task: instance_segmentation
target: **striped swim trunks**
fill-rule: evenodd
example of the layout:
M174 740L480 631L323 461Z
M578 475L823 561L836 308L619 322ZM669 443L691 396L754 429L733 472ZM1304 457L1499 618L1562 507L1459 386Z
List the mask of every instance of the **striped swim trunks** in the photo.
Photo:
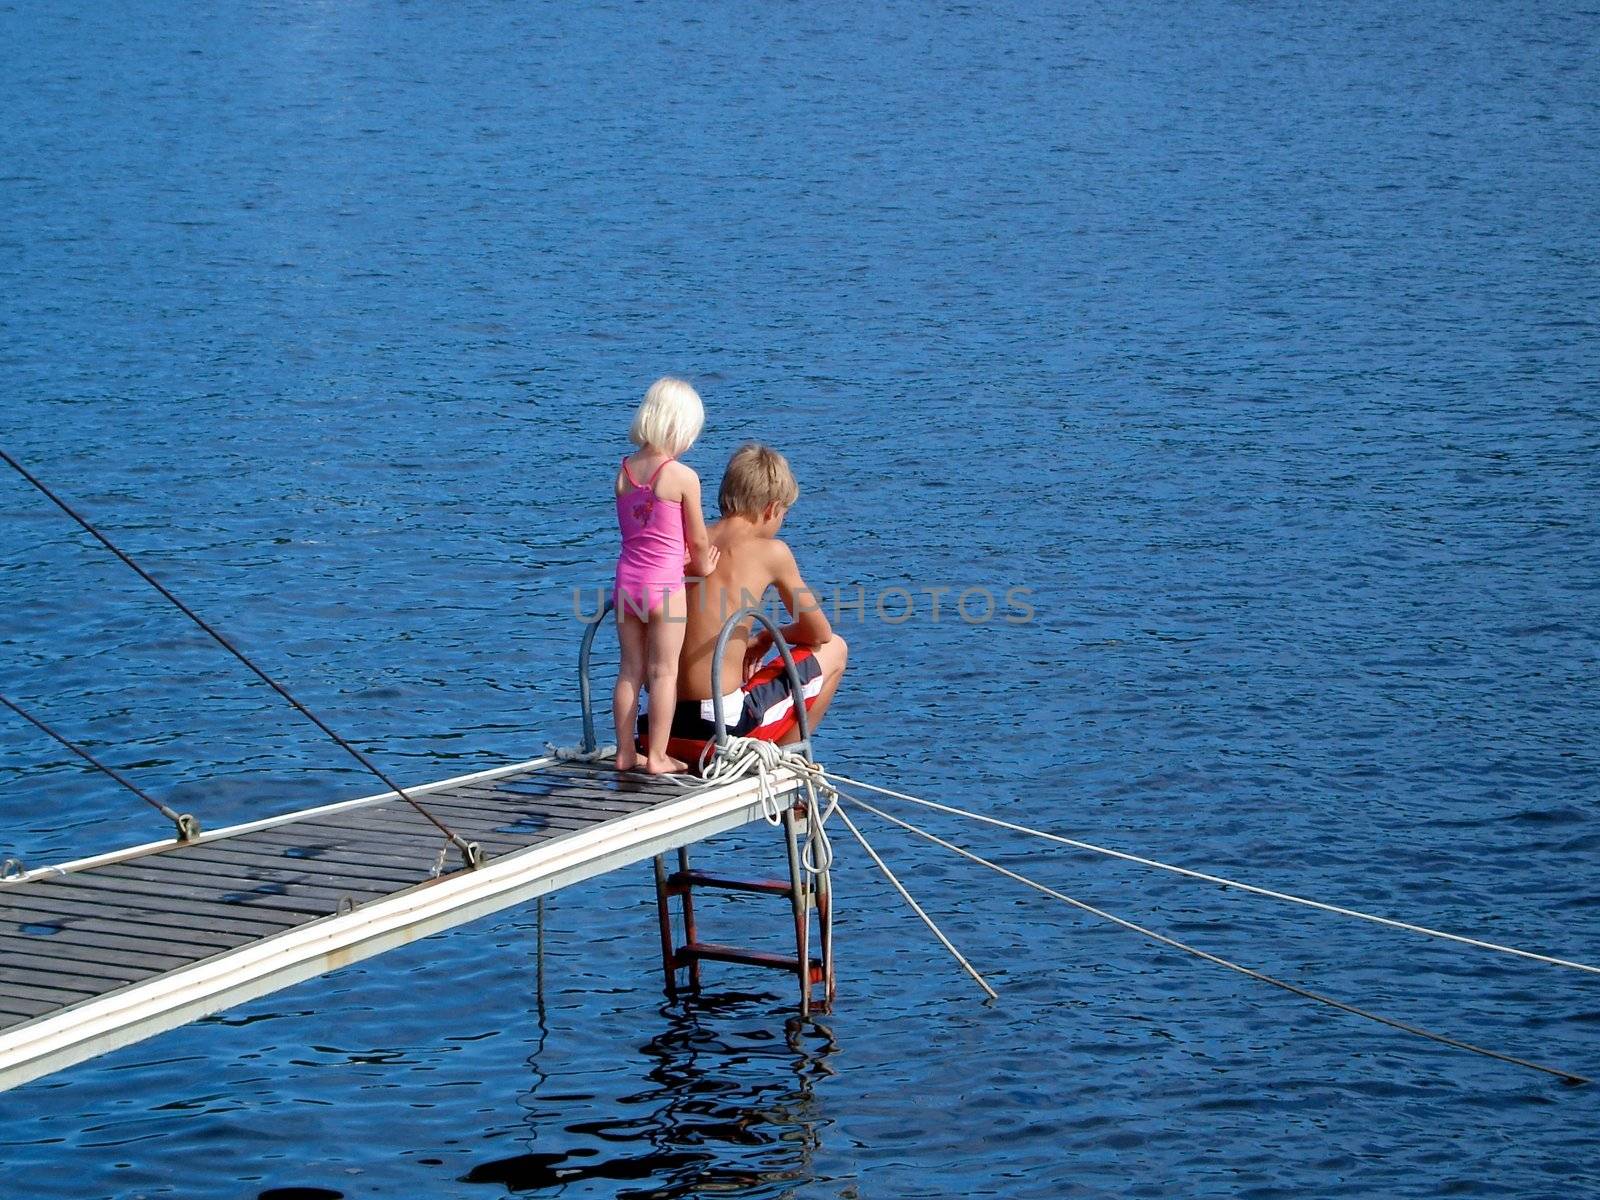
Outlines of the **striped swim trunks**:
M723 718L731 735L777 742L797 726L793 692L780 655L764 664L742 688L723 697ZM706 742L714 740L716 727L713 700L680 700L675 707L667 753L689 760L698 758ZM822 668L811 648L802 647L792 650L808 713L814 706L823 686ZM648 714L640 711L638 729L641 745L647 734Z

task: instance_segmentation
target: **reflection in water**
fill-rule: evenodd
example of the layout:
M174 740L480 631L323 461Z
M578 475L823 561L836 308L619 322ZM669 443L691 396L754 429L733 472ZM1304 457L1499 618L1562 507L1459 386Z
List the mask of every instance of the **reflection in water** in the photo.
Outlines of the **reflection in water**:
M540 1097L550 1075L540 1066L547 1030L540 1013L538 1046L529 1063L534 1082L521 1101L529 1130L526 1153L479 1164L464 1177L466 1182L498 1184L514 1192L530 1192L585 1180L649 1181L649 1186L618 1191L619 1200L673 1200L712 1191L733 1195L811 1179L823 1121L814 1096L814 1081L833 1073L828 1061L836 1047L831 1031L819 1022L790 1018L781 1039L772 1031L768 996L726 993L662 1007L666 1028L642 1048L649 1087L611 1102L612 1113L573 1120L576 1109L593 1106L599 1098L587 1096ZM729 1027L743 1017L756 1018L755 1026L740 1031Z

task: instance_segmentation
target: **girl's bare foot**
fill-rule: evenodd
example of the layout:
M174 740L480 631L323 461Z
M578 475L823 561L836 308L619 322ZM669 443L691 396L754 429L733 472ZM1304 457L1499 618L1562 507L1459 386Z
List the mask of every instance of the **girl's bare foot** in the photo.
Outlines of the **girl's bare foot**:
M687 771L687 764L673 757L664 754L658 757L652 756L646 759L645 770L651 774L681 773Z
M619 771L628 771L636 768L638 760L637 753L632 746L618 748L614 761L614 766Z

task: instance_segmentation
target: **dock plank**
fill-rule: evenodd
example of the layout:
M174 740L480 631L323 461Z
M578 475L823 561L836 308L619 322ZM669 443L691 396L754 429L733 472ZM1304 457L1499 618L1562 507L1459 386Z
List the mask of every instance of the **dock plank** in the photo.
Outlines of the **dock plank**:
M533 788L543 792L554 792L565 789L576 789L615 795L627 795L658 799L687 794L694 788L662 777L622 776L613 771L582 771L551 765L515 775L492 779L467 780L448 786L488 786Z
M504 781L554 779L563 781L588 783L618 791L656 794L661 796L684 795L691 789L664 777L649 775L640 771L620 772L608 765L567 762L549 762L508 777Z
M98 872L91 877L72 881L77 888L106 892L115 897L134 896L170 897L181 902L194 904L208 910L214 905L251 912L271 911L285 914L286 919L293 916L324 915L333 911L338 902L337 894L322 896L287 895L261 889L282 885L263 884L243 875L222 884L198 882L173 871L173 878L150 881L124 870L116 873ZM368 891L372 895L388 894L388 888Z
M142 906L125 902L116 905L59 894L48 896L6 896L4 905L0 905L0 919L23 923L43 923L55 918L78 917L120 927L145 927L168 930L175 941L217 937L224 933L242 935L248 939L267 936L282 929L285 924L242 917L236 919L206 918L204 925L197 925L194 914L164 911L160 906Z
M179 885L210 888L219 894L226 894L242 885L280 889L276 894L317 899L327 896L336 900L352 887L379 895L397 890L394 877L375 878L367 875L296 870L292 864L279 871L238 861L234 870L212 860L168 854L104 868L96 874L115 879L123 878L155 883L173 882Z
M100 903L134 909L186 915L197 920L214 921L248 921L274 929L299 923L312 914L302 911L290 911L258 903L256 898L222 902L183 896L175 889L163 889L132 881L101 878L91 872L81 876L49 880L39 897L46 902L59 902L65 899L89 903Z
M437 846L450 844L433 825L414 812L391 809L383 811L366 810L305 821L302 827L315 831L323 830L373 835L370 840L391 840L407 846L414 845L420 840ZM454 832L463 839L478 842L486 847L492 844L507 852L519 848L522 843L515 838L494 835L494 825L468 819L449 823Z
M474 814L503 823L521 822L536 817L556 829L580 829L618 814L581 810L559 805L543 805L532 803L511 803L502 798L465 792L442 795L429 807L449 824L448 813L461 813L471 818ZM538 830L529 829L529 836Z
M6 1003L27 1002L64 1008L100 994L100 989L79 990L65 987L54 987L41 982L31 984L7 983L0 985L0 996L4 996Z
M390 853L399 854L430 849L435 857L441 848L447 848L450 856L458 854L455 847L429 826L412 826L380 817L361 820L352 819L337 823L330 821L308 821L303 826L309 833L325 837L340 837L345 844L358 843L370 844L377 848L388 847ZM485 831L456 828L457 834L466 840L479 842L481 846L493 842L505 851L520 848L521 842L503 837L488 837Z
M496 804L509 810L558 814L571 818L591 821L608 819L616 815L634 813L653 806L654 801L641 801L625 796L580 795L535 793L509 789L494 789L478 785L469 785L439 794L433 801L434 805L457 803L468 799L478 802Z
M0 992L6 982L25 984L38 979L45 979L55 976L93 980L95 992L102 992L143 977L159 973L166 968L154 967L143 969L125 966L117 967L75 959L53 959L24 954L7 954L0 964Z
M221 935L225 940L192 941L180 943L154 937L157 931L148 929L130 936L126 927L120 932L104 929L90 920L80 918L72 922L58 925L47 922L21 926L13 922L0 922L0 941L40 945L69 946L80 947L86 955L107 950L128 953L158 955L174 958L180 963L196 956L208 956L241 944L237 935ZM31 933L25 931L29 928L53 928L53 933Z
M364 874L375 879L389 877L397 883L416 876L418 868L425 876L437 858L437 849L416 845L397 853L381 852L375 847L363 851L340 837L313 837L306 831L265 830L231 839L201 844L186 852L201 861L214 861L220 864L239 858L257 859L264 870L279 867L285 864L326 864L331 869L362 868L350 874Z
M55 1013L71 1005L62 1003L58 1000L42 1001L23 997L0 994L0 1009L12 1019L3 1023L7 1025L24 1024L39 1017Z
M534 819L544 822L548 828L558 830L574 830L588 827L639 810L619 807L611 810L598 810L592 807L567 806L560 802L508 804L499 797L466 792L454 793L435 801L433 808L443 818L448 812L471 816L477 814L508 824ZM530 829L525 836L532 836L540 830Z
M54 937L32 937L0 936L0 956L6 961L18 961L35 958L104 966L109 969L153 969L159 971L168 970L194 960L188 955L166 955L101 946L91 942L57 943Z

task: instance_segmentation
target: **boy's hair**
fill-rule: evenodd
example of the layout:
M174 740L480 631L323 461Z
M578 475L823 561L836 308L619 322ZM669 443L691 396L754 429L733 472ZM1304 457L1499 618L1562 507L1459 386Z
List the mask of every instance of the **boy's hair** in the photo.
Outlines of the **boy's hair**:
M799 487L784 456L772 448L756 443L746 443L737 450L730 459L724 473L718 495L719 508L723 517L739 515L758 520L769 505L776 504L784 508L792 507L799 497Z
M650 446L675 458L687 451L699 435L704 425L704 411L701 399L693 387L682 379L664 377L651 384L634 417L629 434L631 442L641 448Z

